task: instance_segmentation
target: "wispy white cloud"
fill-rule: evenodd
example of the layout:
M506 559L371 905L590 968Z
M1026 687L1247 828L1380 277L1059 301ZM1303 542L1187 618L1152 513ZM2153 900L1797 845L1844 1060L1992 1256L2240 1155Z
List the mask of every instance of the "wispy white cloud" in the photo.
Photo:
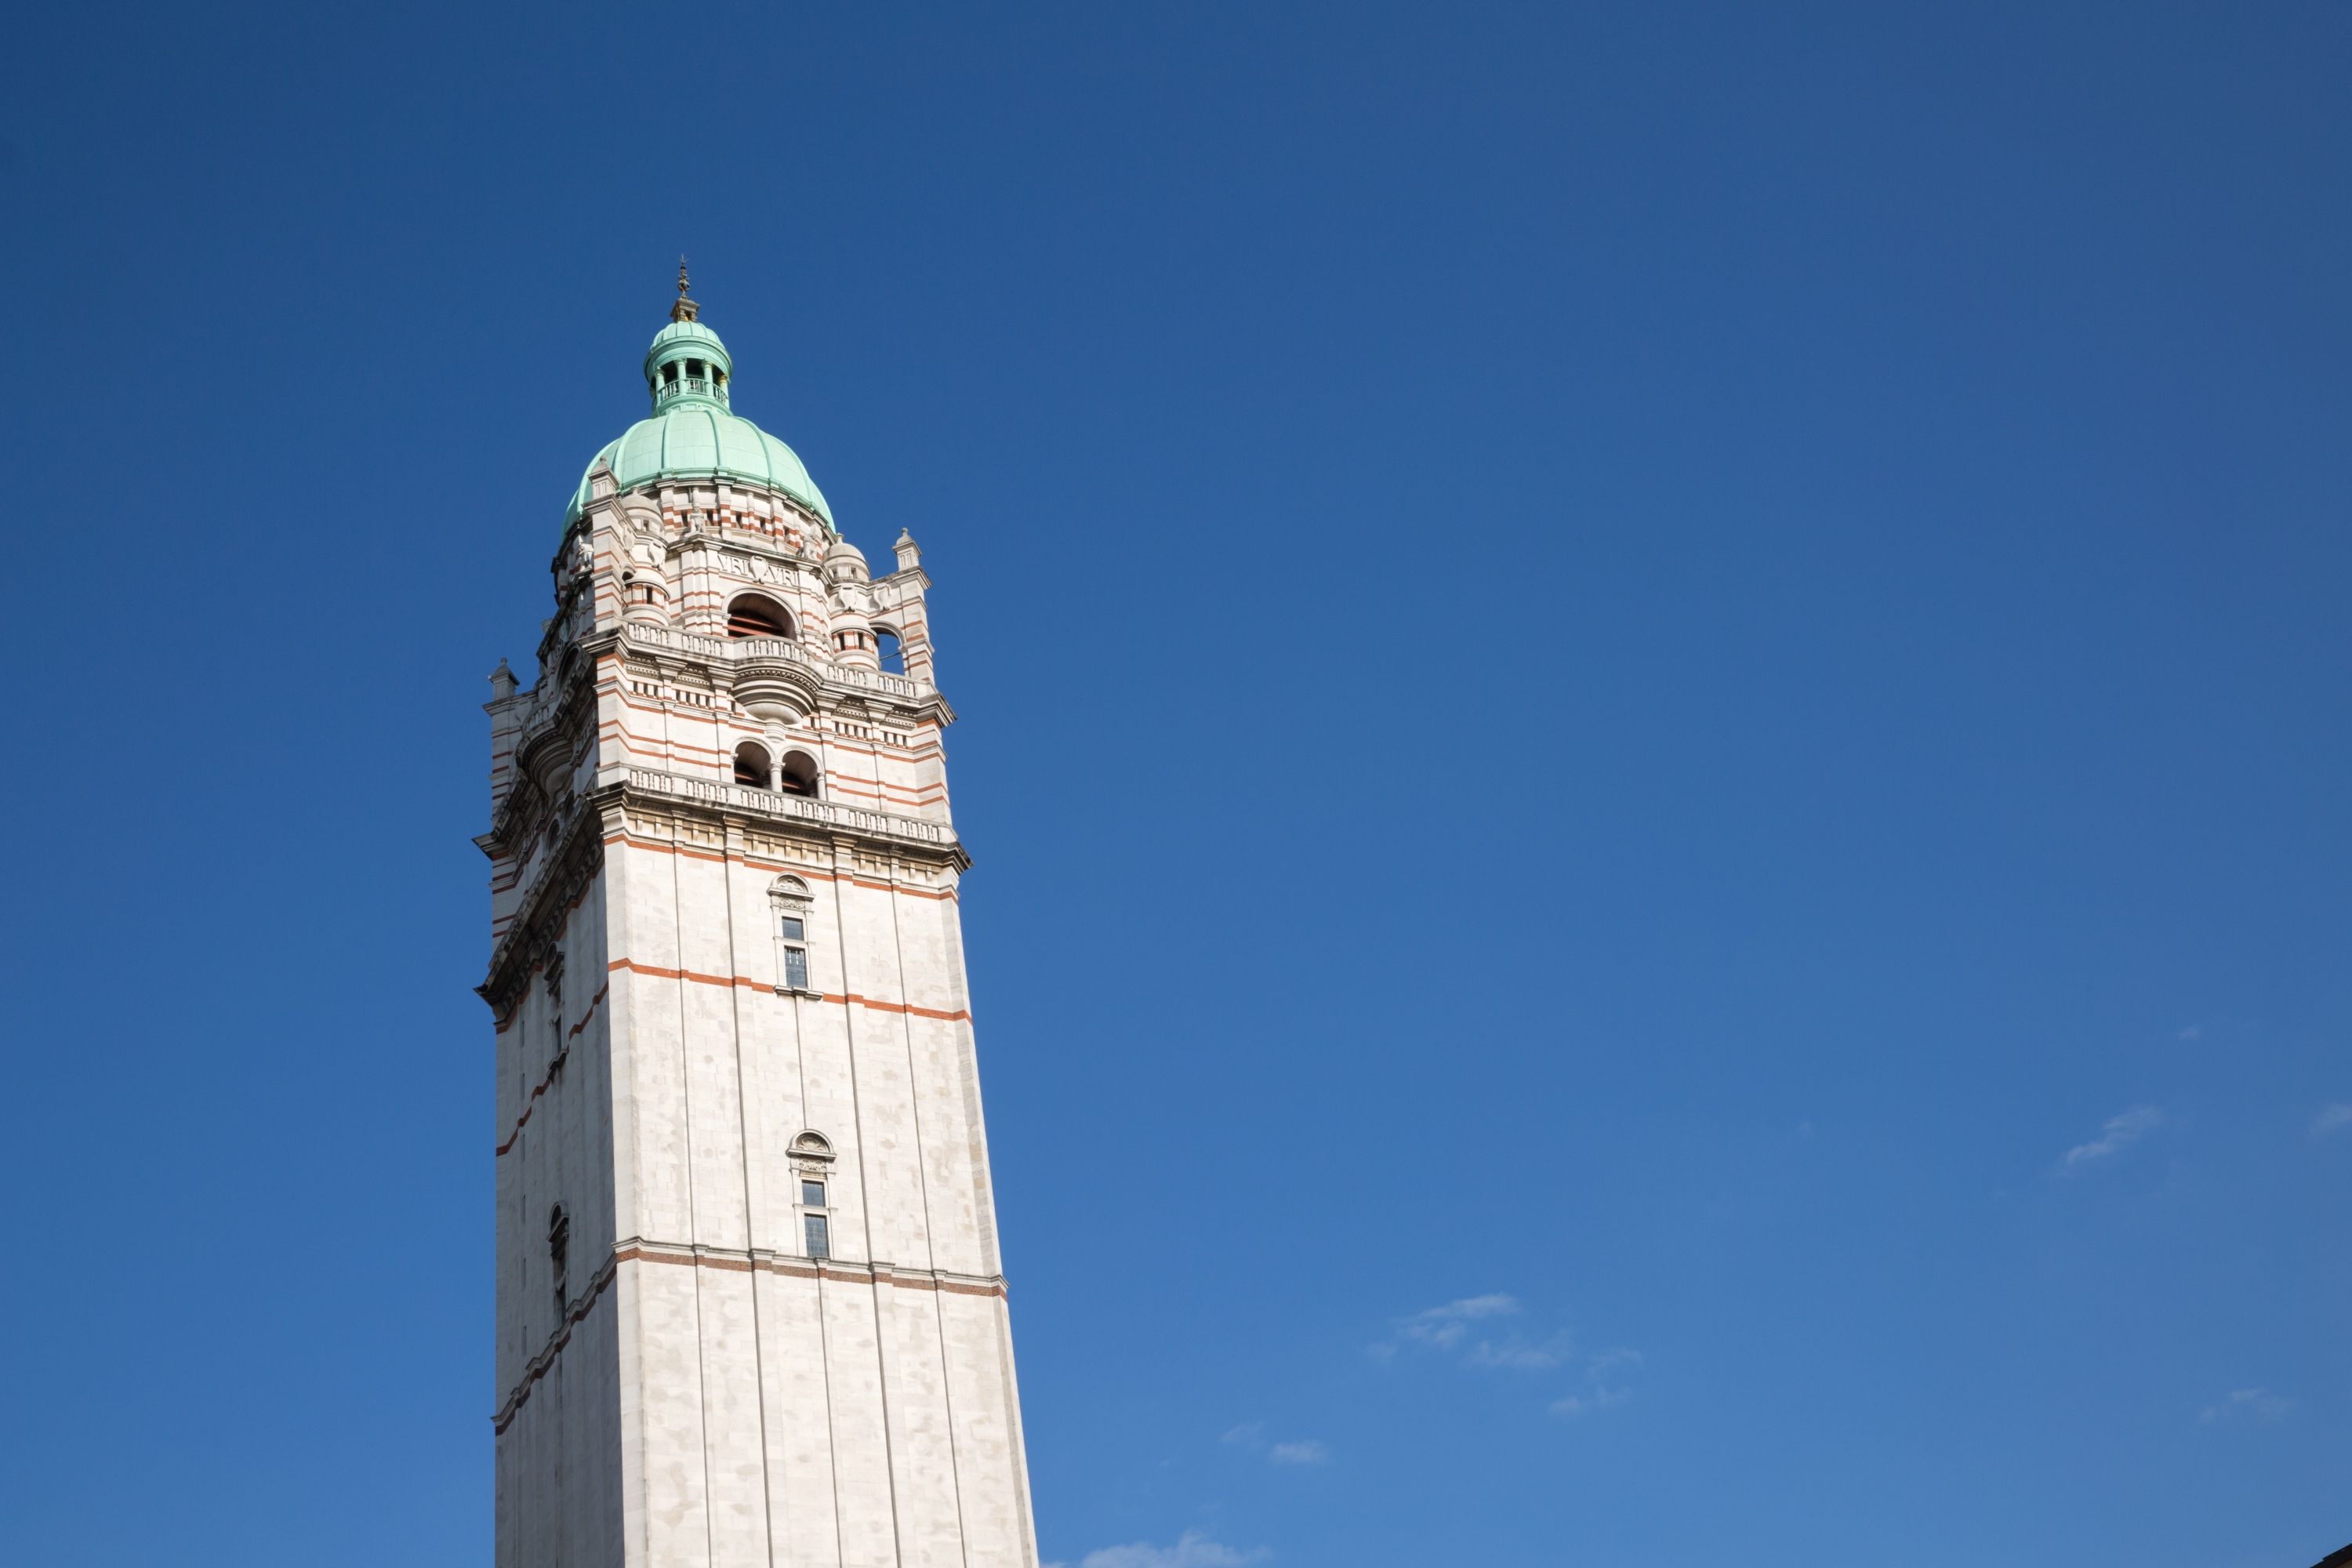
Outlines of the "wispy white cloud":
M1236 1426L1223 1434L1221 1440L1278 1465L1313 1465L1327 1462L1330 1452L1321 1440L1309 1438L1270 1442L1265 1436L1264 1424L1253 1422Z
M1528 1334L1510 1321L1525 1315L1520 1301L1508 1294L1495 1293L1459 1300L1423 1310L1397 1322L1393 1338L1370 1346L1370 1354L1384 1363L1392 1360L1402 1349L1420 1347L1459 1355L1467 1365L1525 1373L1542 1373L1558 1367L1567 1360L1571 1342L1565 1329L1538 1338Z
M2203 1032L2201 1025L2191 1024L2182 1027L2176 1037L2182 1042L2193 1042L2201 1038Z
M2099 1138L2067 1150L2062 1164L2069 1172L2115 1156L2164 1124L2165 1113L2157 1106L2143 1104L2127 1109L2104 1122Z
M1638 1369L1645 1361L1641 1352L1628 1348L1613 1347L1595 1353L1588 1362L1588 1373L1597 1377L1618 1372L1630 1372Z
M1264 1549L1238 1550L1214 1541L1197 1531L1187 1531L1174 1544L1163 1547L1142 1542L1090 1551L1081 1561L1080 1568L1235 1568L1265 1559L1268 1554ZM1057 1563L1046 1568L1062 1568Z
M2266 1421L2275 1421L2283 1418L2292 1410L2294 1402L2291 1398L2275 1394L2264 1387L2255 1386L2231 1391L2226 1397L2200 1412L2200 1420L2208 1423L2242 1416Z
M1567 1395L1556 1401L1550 1407L1553 1414L1572 1417L1587 1415L1624 1403L1632 1396L1628 1391L1613 1388L1598 1388L1586 1393Z
M1641 1368L1644 1359L1639 1352L1626 1347L1612 1347L1587 1358L1582 1368L1583 1388L1556 1400L1550 1407L1553 1414L1568 1417L1578 1417L1624 1404L1633 1397L1625 1381Z
M1558 1367L1567 1361L1571 1342L1567 1331L1562 1331L1539 1342L1515 1338L1497 1341L1480 1341L1471 1345L1464 1356L1470 1365L1528 1373L1545 1372Z
M1400 1319L1391 1338L1369 1347L1373 1357L1387 1363L1405 1351L1417 1348L1453 1358L1462 1365L1540 1376L1573 1368L1574 1391L1558 1397L1550 1408L1563 1415L1575 1415L1621 1404L1632 1396L1624 1380L1640 1367L1643 1359L1639 1352L1621 1347L1602 1350L1578 1360L1571 1333L1566 1327L1546 1333L1532 1332L1521 1325L1527 1315L1518 1299L1503 1292L1462 1299Z
M2320 1110L2311 1128L2314 1136L2326 1137L2352 1125L2352 1104L2332 1103Z
M1472 1324L1497 1318L1516 1316L1522 1310L1520 1303L1511 1295L1497 1293L1465 1299L1426 1310L1402 1321L1397 1327L1400 1339L1451 1349L1470 1334Z

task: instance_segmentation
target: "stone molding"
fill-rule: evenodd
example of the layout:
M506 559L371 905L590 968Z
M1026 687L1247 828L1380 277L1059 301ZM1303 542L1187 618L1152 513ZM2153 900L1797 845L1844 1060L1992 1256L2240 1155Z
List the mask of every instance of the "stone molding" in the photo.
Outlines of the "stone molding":
M763 637L718 637L676 628L625 622L583 637L579 645L591 658L613 646L639 658L654 658L664 655L730 669L749 662L785 662L804 668L824 685L845 689L860 696L880 696L913 710L936 705L944 710L947 706L931 682L819 658L796 639ZM952 720L951 710L942 720Z
M635 1263L706 1268L732 1272L764 1272L787 1277L1009 1299L1009 1287L1004 1275L970 1275L947 1270L908 1268L887 1262L858 1263L836 1259L816 1259L765 1248L732 1249L631 1237L620 1239L578 1295L566 1300L562 1319L492 1416L494 1432L502 1435L537 1384L551 1368L572 1333L615 1279L620 1264Z
M731 818L742 824L822 829L824 837L835 840L836 858L846 865L862 843L882 847L920 847L961 872L971 864L951 826L944 823L643 768L626 767L599 776L591 795L572 803L563 815L558 844L527 889L504 936L497 943L479 993L499 1016L555 937L568 910L604 863L604 840L608 834L625 831L630 805L683 812L728 826ZM500 826L488 837L499 840L509 825L502 811Z
M615 783L635 795L657 797L661 802L714 809L763 821L812 825L895 843L918 845L935 849L954 849L960 842L952 827L945 823L851 805L836 801L798 796L751 786L688 776L631 765L598 776L599 791Z

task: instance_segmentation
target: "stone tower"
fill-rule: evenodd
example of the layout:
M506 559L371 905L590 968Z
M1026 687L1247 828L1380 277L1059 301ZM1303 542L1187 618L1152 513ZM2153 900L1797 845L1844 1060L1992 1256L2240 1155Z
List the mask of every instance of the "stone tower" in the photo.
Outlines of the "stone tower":
M732 360L685 292L643 362L653 412L594 457L567 508L534 688L523 691L502 662L491 683L492 954L481 992L496 1016L496 1561L500 1568L776 1564L1034 1568L1037 1558L959 922L959 877L968 863L950 822L940 737L952 713L936 688L918 548L902 531L891 573L876 579L792 449L731 411Z

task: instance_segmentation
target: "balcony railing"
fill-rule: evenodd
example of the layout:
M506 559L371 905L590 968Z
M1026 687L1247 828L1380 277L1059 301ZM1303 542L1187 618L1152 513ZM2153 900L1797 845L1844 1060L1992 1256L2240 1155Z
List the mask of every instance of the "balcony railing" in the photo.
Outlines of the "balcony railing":
M652 769L632 767L622 770L622 780L631 788L660 795L772 816L827 825L870 835L940 847L957 842L952 829L944 824L744 785L692 778Z
M903 676L818 660L797 640L773 637L717 637L638 623L625 623L620 631L625 644L649 648L660 648L718 663L736 664L751 660L782 660L808 667L825 680L898 697L919 700L931 692L930 684Z

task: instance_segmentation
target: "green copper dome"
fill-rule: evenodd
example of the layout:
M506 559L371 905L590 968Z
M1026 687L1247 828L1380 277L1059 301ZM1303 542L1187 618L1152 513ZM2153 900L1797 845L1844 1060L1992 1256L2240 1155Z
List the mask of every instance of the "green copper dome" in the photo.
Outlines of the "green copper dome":
M830 508L800 459L787 445L731 411L732 362L719 336L695 319L698 307L685 296L684 276L672 322L656 334L643 363L655 412L600 450L583 476L564 515L567 528L581 516L590 499L589 476L599 462L609 467L622 492L663 479L721 478L779 490L832 525Z

